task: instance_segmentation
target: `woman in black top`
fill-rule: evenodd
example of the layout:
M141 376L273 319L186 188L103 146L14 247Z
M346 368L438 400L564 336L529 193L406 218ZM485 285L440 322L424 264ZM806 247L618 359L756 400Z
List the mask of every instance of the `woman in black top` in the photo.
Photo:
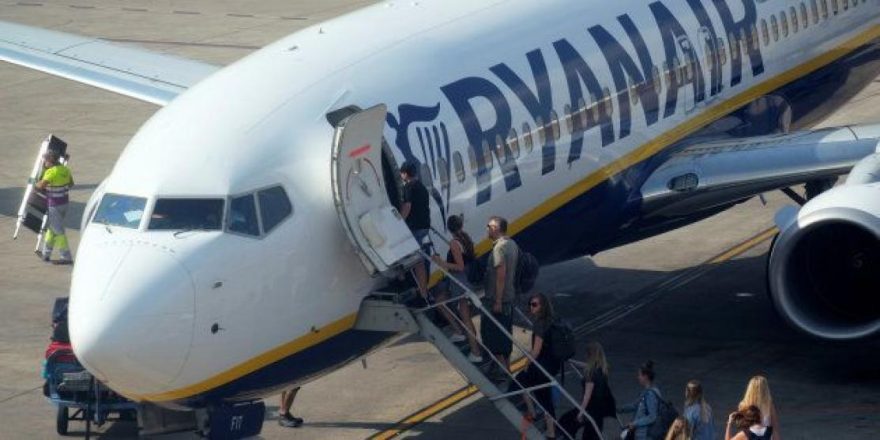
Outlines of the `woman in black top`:
M582 440L601 439L595 428L602 432L604 417L614 417L616 405L608 383L608 365L602 345L594 340L588 344L584 369L584 378L583 382L584 392L579 408L575 408L569 411L560 418L560 424L570 435L574 436L577 430L583 427ZM595 421L596 428L581 414L581 410L585 410L590 417Z
M547 297L542 294L534 294L528 302L530 314L533 318L533 327L530 354L550 375L555 376L559 373L560 366L559 361L553 357L550 347L552 343L550 336L550 328L553 322L553 310ZM555 410L552 397L551 387L545 387L533 392L536 400L545 411L545 419L547 427L546 438L555 438ZM522 372L517 375L517 379L524 388L532 387L548 383L551 379L543 374L540 369L528 363ZM534 409L531 399L525 398L529 417L534 418Z
M773 434L773 427L764 425L762 413L758 407L751 405L739 411L730 414L725 431L725 440L770 440ZM741 430L734 435L731 427L735 426Z
M460 283L471 288L466 276L469 265L475 260L475 251L472 239L463 229L463 220L461 216L451 215L447 220L447 228L452 235L445 262L437 255L432 256L433 262L447 270L458 282L457 283L445 278L435 287L435 294L438 301L444 301L451 296L462 296L462 299L458 303L458 309L461 323L454 317L451 310L447 307L440 307L440 310L452 327L454 331L450 339L456 343L468 341L470 348L469 360L474 363L483 363L481 351L476 339L476 330L472 320L470 302L463 296L465 292ZM464 330L460 324L464 323Z

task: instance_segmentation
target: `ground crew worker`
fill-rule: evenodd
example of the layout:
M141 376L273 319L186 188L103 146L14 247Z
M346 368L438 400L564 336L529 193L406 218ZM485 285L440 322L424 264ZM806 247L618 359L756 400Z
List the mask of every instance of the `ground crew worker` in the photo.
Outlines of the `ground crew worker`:
M49 262L54 248L59 250L61 257L55 264L72 264L72 258L64 228L64 219L67 212L69 199L69 190L74 183L70 169L61 163L58 153L51 151L44 153L44 172L36 187L45 193L47 200L47 227L44 237L44 243L42 251L37 250L37 255L44 261Z

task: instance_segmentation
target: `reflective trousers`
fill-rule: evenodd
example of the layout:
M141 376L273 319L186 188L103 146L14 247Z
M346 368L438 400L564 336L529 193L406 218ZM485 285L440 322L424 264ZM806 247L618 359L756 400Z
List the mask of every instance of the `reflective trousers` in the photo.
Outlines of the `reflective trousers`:
M63 259L71 259L71 255L67 238L65 234L64 221L68 208L68 204L54 206L48 207L47 214L47 227L44 237L43 256L48 259L55 248L58 249Z

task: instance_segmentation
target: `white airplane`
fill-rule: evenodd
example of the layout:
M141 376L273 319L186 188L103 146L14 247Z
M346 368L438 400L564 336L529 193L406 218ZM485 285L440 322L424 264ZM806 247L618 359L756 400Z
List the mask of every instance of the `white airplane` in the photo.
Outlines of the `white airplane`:
M399 203L397 166L415 160L431 196L432 224L439 228L449 213L464 213L469 234L484 238L484 221L491 215L505 216L519 244L547 264L611 248L698 221L760 193L807 182L809 200L803 208L782 209L776 218L781 230L769 258L769 290L776 308L795 327L819 338L842 340L876 335L880 327L880 184L879 125L808 130L880 74L880 0L677 0L600 2L579 0L423 0L416 2L386 1L292 34L224 68L90 39L8 23L0 25L0 58L161 106L136 134L87 205L70 293L70 332L75 353L97 377L128 397L165 406L200 408L213 403L248 400L315 379L382 346L393 334L353 328L362 299L385 284L417 246L393 209ZM830 189L830 182L854 167L846 184ZM483 239L477 252L490 249Z

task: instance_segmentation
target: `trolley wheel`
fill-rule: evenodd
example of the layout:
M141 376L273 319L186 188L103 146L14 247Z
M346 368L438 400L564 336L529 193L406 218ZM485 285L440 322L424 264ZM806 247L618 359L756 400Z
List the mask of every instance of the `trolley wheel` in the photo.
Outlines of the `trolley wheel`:
M59 435L66 436L68 433L68 424L69 420L68 407L59 405L57 412L56 423L56 430Z

